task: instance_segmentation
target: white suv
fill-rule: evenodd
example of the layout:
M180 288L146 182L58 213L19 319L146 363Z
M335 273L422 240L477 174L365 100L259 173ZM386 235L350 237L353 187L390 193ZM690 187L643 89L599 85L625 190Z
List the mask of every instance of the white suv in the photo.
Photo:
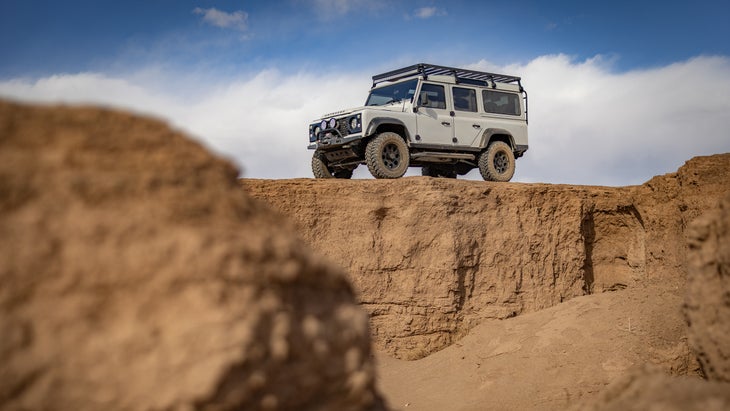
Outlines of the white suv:
M509 181L514 174L516 158L521 157L528 148L527 127L527 94L522 86L520 77L424 64L419 64L373 76L373 85L364 107L327 114L309 125L310 149L315 150L312 161L313 174L317 178L351 178L354 169L364 163L375 178L398 178L403 176L409 166L422 168L422 174L427 176L456 178L478 167L484 179L494 181Z

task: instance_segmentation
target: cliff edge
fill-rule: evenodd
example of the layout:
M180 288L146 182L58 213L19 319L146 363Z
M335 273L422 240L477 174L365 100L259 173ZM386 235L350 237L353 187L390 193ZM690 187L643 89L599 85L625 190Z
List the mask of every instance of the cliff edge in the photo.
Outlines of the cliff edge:
M643 185L622 188L536 184L500 183L415 177L393 180L241 180L241 185L252 197L259 198L292 219L299 235L315 250L346 269L359 295L359 301L370 314L374 339L378 348L402 360L420 358L455 343L477 324L489 319L504 319L548 308L578 296L652 285L675 289L683 288L686 274L686 254L685 227L705 210L716 208L721 198L730 192L730 153L691 159L675 173L655 177Z

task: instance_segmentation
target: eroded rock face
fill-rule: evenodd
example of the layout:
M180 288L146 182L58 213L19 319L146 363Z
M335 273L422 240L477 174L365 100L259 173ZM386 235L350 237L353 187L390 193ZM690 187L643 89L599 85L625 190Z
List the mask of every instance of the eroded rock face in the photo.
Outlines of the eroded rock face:
M710 167L699 167L699 172L686 173L684 179L695 182L687 185L696 192L683 197L681 204L684 211L688 210L687 203L703 206L711 210L692 222L687 231L688 252L687 257L687 281L684 313L688 326L689 344L700 363L703 373L709 381L693 377L673 377L645 370L633 372L612 385L597 397L573 409L600 411L660 409L665 410L730 410L730 197L726 197L717 205L712 200L712 196L697 196L698 187L704 185L702 180L695 177ZM686 213L690 219L698 214L697 210L690 210ZM712 179L709 179L707 192L712 192Z
M370 314L374 337L378 345L396 357L409 359L418 358L451 344L471 326L486 318L505 318L551 306L565 299L584 294L586 285L582 220L586 203L579 190L567 194L556 187L537 185L527 194L516 184L477 184L467 181L452 181L421 178L407 178L393 181L332 181L304 180L282 181L247 181L243 184L254 195L265 199L297 222L302 236L316 249L344 267L359 294L361 302Z
M93 108L34 108L0 102L0 393L0 409L89 410L175 410L192 409L365 410L382 408L374 387L367 315L356 306L351 287L340 271L312 256L279 217L244 193L236 183L237 170L160 122Z
M448 346L485 319L502 319L543 309L580 295L621 289L649 283L678 289L684 286L686 245L684 230L688 222L704 210L717 206L720 198L730 192L726 176L730 169L730 154L691 159L678 172L654 178L642 186L616 188L536 184L497 183L417 177L394 180L242 180L243 187L255 197L263 199L294 220L301 236L316 250L345 268L359 293L359 299L370 314L374 338L378 348L402 359L416 359Z
M708 379L730 383L730 196L722 202L720 208L700 217L692 223L688 235L689 248L689 261L687 294L684 312L689 326L688 331L691 345L697 356Z

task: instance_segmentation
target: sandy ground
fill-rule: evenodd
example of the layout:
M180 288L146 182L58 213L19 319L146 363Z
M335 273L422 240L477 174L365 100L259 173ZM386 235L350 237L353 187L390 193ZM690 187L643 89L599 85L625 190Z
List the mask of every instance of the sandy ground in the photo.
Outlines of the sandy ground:
M474 328L465 338L443 350L418 361L401 361L382 354L377 357L379 385L393 409L435 411L443 410L474 411L487 409L518 410L532 409L560 410L604 389L608 381L614 381L634 367L650 365L670 373L685 372L694 365L687 346L681 309L682 297L680 291L654 288L626 290L576 298L548 309L505 320L485 322Z

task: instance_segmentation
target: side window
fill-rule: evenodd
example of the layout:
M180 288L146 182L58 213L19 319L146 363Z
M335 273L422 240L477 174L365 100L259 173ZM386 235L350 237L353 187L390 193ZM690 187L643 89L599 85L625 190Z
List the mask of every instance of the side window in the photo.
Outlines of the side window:
M432 84L426 83L422 84L419 99L419 105L423 107L428 107L438 109L446 109L445 93L444 86Z
M458 111L464 111L475 112L477 111L476 90L472 89L453 87L452 91L453 93L454 108Z
M503 114L508 115L513 115L517 116L521 115L520 102L519 103L520 96L518 94L487 90L482 90L483 98L484 108L487 113Z

